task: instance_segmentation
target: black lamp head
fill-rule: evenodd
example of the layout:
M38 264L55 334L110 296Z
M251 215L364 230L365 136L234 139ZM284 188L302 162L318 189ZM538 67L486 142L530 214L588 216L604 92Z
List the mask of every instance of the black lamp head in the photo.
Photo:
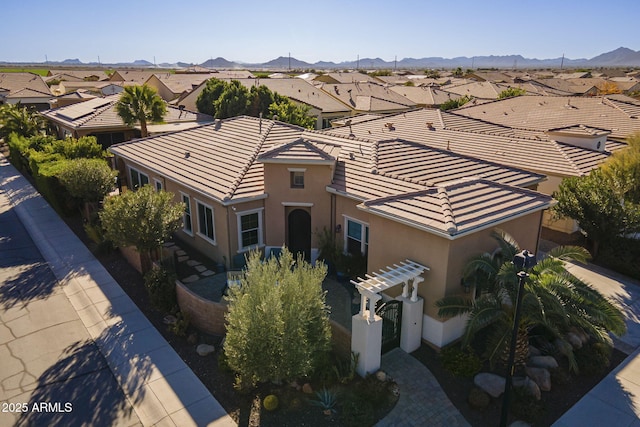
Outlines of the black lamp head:
M515 255L513 259L513 263L516 267L516 268L520 270L525 269L529 269L537 264L536 256L528 251L526 249Z

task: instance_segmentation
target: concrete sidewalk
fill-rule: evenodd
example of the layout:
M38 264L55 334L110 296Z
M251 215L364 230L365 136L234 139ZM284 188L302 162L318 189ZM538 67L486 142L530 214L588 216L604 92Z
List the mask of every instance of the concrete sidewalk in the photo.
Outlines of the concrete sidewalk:
M553 424L557 427L592 426L623 427L640 427L640 283L592 264L584 265L568 263L567 269L576 276L589 283L610 299L617 303L625 315L627 332L624 336L613 339L616 348L630 355L623 362Z
M235 425L232 419L102 266L42 197L16 169L0 155L0 191L5 208L15 213L35 244L62 291L54 295L56 301L48 297L42 304L60 304L56 310L44 305L34 313L17 318L27 330L37 329L49 309L59 311L62 305L75 311L66 321L76 329L81 328L78 337L86 336L86 340L79 341L79 348L87 343L88 356L95 347L101 355L135 413L132 417L121 419L124 424L163 425L172 426ZM67 353L60 354L61 349L55 349L61 359L78 348L67 348ZM92 366L89 371L99 370L100 366ZM63 401L66 396L51 396ZM42 329L52 326L44 321ZM3 329L3 339L10 338ZM55 348L54 341L49 346ZM68 329L62 328L61 333Z

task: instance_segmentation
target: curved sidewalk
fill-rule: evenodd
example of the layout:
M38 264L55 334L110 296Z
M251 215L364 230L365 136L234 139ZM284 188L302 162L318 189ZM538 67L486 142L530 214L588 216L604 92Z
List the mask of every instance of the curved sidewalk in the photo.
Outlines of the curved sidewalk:
M92 341L103 356L108 366L142 425L191 426L232 426L236 425L221 406L108 273L43 198L16 169L0 155L0 191L9 201L9 207L18 217L56 278L59 286L64 292L56 297L65 297L77 314ZM24 322L36 322L37 316L27 316ZM66 396L56 396L62 401Z

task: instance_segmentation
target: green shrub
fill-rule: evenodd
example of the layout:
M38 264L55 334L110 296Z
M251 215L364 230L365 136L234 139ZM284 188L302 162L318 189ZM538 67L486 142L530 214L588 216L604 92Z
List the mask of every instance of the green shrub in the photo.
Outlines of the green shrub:
M99 202L115 188L115 178L118 172L111 170L106 161L102 159L88 159L80 158L67 161L64 167L57 175L58 178L68 191L71 196L84 202Z
M186 336L190 325L190 318L188 314L180 311L176 315L177 320L174 324L170 325L169 330L176 335L182 337Z
M343 403L342 408L341 418L345 425L349 427L364 427L373 425L374 421L374 408L371 402L356 394L352 393L347 395Z
M64 140L56 140L52 141L48 144L42 146L43 151L54 154L59 154L68 159L77 159L82 158L86 159L91 158L105 158L105 152L101 145L97 143L96 137L90 136L86 136L78 139L72 138L67 138Z
M511 413L516 417L533 424L544 412L544 407L543 403L527 392L526 388L514 388L510 405Z
M526 92L524 89L515 87L511 87L507 89L506 89L499 93L498 98L498 99L502 99L506 98L513 97L521 96L526 94Z
M579 349L574 350L574 353L581 375L592 376L603 374L609 368L611 352L611 347L602 343L595 343L593 344L586 345Z
M445 111L458 108L471 101L472 97L466 95L459 98L453 99L451 99L445 102L440 105L440 110Z
M350 360L344 360L337 358L336 362L333 367L334 374L337 381L342 384L346 384L352 381L355 376L356 368L358 364L359 354L351 351Z
M468 403L473 407L477 409L483 409L489 406L490 402L490 397L487 393L480 389L475 387L471 389L468 398Z
M472 351L463 350L458 346L453 346L442 350L440 356L443 367L453 375L457 377L461 377L465 378L472 377L479 372L482 366L481 360Z
M166 313L171 311L176 307L177 303L175 287L175 282L176 278L174 273L170 272L166 269L161 267L162 268L153 268L146 273L144 277L144 283L150 298L151 304L158 310Z
M368 401L375 407L379 407L387 404L392 395L390 390L391 382L378 380L375 374L368 374L362 381L358 383L354 390L359 394L359 396Z
M263 403L264 408L268 411L273 411L277 409L279 404L279 401L276 395L270 394L264 398Z
M600 247L596 261L597 264L607 267L617 272L638 280L640 280L640 240L623 238L615 238Z

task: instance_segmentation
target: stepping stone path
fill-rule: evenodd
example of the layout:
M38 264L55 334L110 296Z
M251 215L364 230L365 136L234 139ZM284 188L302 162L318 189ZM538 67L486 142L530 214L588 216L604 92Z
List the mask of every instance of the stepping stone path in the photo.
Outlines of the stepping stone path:
M198 265L194 266L195 270L199 272L197 273L204 273L202 272L207 271L207 268L202 265Z
M201 263L195 260L189 260L185 263L190 266L193 267L201 265Z
M205 277L208 277L213 275L216 274L216 273L210 270L206 270L202 272L201 271L201 275Z
M192 267L197 273L180 280L184 283L192 283L205 277L215 276L216 272L210 270L200 262L196 260L190 259L188 253L172 242L168 242L163 245L167 252L177 257L178 262L187 264L187 266Z

